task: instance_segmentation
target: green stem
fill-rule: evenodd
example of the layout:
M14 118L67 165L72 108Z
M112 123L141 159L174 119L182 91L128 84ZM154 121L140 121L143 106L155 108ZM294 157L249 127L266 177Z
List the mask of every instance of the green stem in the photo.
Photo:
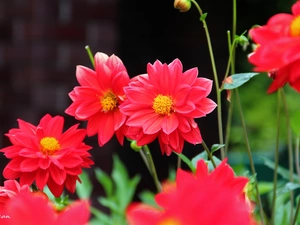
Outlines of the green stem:
M300 198L299 198L297 206L294 217L292 218L294 218L292 224L292 225L296 225L297 220L300 209Z
M206 151L210 160L212 163L215 169L217 167L216 163L215 163L211 153L209 149L203 140L202 141L202 145L203 147Z
M177 160L177 169L181 168L181 163L182 161L180 157L178 155Z
M89 45L85 46L85 48L87 52L91 62L94 68L95 68L94 59L93 55L89 46L87 46Z
M231 96L231 101L229 105L228 115L227 120L226 128L225 145L225 155L229 154L228 153L229 143L230 139L231 125L233 113L233 96ZM233 92L230 93L233 94Z
M243 129L244 136L246 144L246 147L250 164L251 170L253 175L257 174L256 173L255 167L252 154L250 145L247 132L245 121L243 113L238 89L235 89L238 108L240 115L242 125ZM263 211L261 199L259 191L258 184L257 180L256 180L255 184L256 194L257 192L256 197L257 203L259 207L259 209L261 220L261 225L264 225L264 213Z
M279 145L280 127L280 93L278 90L277 95L277 129L276 140L275 157L274 161L275 165L274 171L273 188L272 209L271 207L271 220L272 224L275 224L275 210L277 193L276 192L277 188L278 172L279 154Z
M150 172L150 173L153 178L155 184L158 191L159 192L163 191L162 190L162 188L159 180L157 174L153 159L150 151L147 145L145 145L142 147L142 151L144 151L145 156L146 156Z
M219 84L217 72L215 62L212 46L209 32L207 24L204 17L204 19L201 19L204 29L206 35L211 62L213 73L215 84L217 100L217 105L218 105L217 109L218 125L219 140L220 144L224 144L223 135L222 116L221 96L221 93L219 89ZM203 15L203 14L202 10L199 5L195 0L191 0L191 1L196 7L200 15L200 19ZM225 158L225 154L223 146L221 149L221 158L223 159Z
M288 149L289 167L290 175L289 179L292 184L294 181L294 176L293 158L292 139L291 129L290 124L290 120L288 106L285 96L284 90L282 89L280 89L281 96L285 112L286 118L286 127L287 133ZM294 206L294 192L292 191L290 191L290 195L291 209L290 215L294 215L293 214ZM291 216L291 221L289 222L293 223L292 222L293 217Z
M300 144L300 136L298 136L296 137L295 150L295 163L296 169L298 176L299 178L300 176L300 167L299 156L299 152L300 146L299 148Z

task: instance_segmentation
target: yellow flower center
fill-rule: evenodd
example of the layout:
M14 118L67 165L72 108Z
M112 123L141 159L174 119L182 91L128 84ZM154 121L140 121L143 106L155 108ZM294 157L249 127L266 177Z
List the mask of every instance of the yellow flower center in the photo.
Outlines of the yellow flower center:
M47 155L51 155L56 152L56 151L60 149L60 145L57 139L53 137L45 137L40 140L40 148L41 152L42 152Z
M300 16L297 16L292 22L290 26L290 35L293 36L300 36Z
M110 91L106 93L100 100L102 106L102 110L103 112L107 112L115 109L118 105L118 99L115 95L115 94Z
M159 222L159 225L182 225L182 223L176 219L171 218L167 218L167 219L162 220L164 221Z
M153 108L155 112L161 115L170 115L170 114L172 111L173 106L173 102L171 98L168 96L162 95L160 94L155 97L152 108Z

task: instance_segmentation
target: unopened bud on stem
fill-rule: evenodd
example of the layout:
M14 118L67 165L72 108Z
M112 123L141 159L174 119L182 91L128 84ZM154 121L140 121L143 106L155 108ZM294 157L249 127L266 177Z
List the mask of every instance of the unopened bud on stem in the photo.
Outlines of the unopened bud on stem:
M191 1L189 0L175 0L174 3L174 8L181 10L179 11L182 12L187 12L191 7Z

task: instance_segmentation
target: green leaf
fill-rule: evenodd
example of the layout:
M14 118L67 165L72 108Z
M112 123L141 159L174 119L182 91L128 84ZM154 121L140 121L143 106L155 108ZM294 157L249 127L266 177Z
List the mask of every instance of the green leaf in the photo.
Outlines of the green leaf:
M179 154L175 152L175 154L177 154L180 159L188 165L192 172L195 172L196 171L196 167L193 165L192 161L185 156L186 155L180 154Z
M113 212L117 213L118 214L122 213L119 206L115 201L115 200L108 199L104 197L99 197L98 200L100 204L108 208Z
M279 175L281 175L284 179L289 180L290 178L290 171L287 169L279 165L278 164L278 168L277 170ZM275 163L272 161L266 158L262 157L261 157L263 160L264 161L264 165L265 165L270 168L274 170L275 166ZM300 183L300 178L295 174L293 174L294 181L298 183Z
M218 158L216 156L212 156L214 163L215 161L215 163L217 167L220 163L221 164L222 161ZM213 171L215 169L211 161L209 160L207 161L208 165L209 171Z
M224 89L229 90L234 89L241 86L242 85L248 81L253 77L259 74L259 73L250 72L248 73L242 73L234 74L226 78L224 85Z
M283 186L278 188L276 193L277 195L281 195L283 194L294 190L300 188L300 184L292 183L293 182L289 182L287 183Z
M82 199L89 199L91 196L92 191L93 187L93 186L90 180L87 172L83 170L82 174L79 175L79 177L81 181L81 183L77 183L76 188L76 192L79 198Z
M298 111L294 114L292 116L290 120L291 125L292 129L298 137L299 135L300 137L300 110Z
M146 190L142 192L139 195L139 197L143 203L157 207L157 205L154 198L155 197L155 193L151 192L151 191Z
M205 160L206 162L208 158L207 152L205 151L204 151L194 157L191 161L194 168L196 168L197 164L197 162L201 159Z
M262 195L270 192L273 191L274 187L274 186L273 182L264 182L260 181L259 183L258 181L258 185L259 193Z
M96 218L91 219L89 222L90 225L96 225L100 224L105 225L111 225L111 218L106 214L96 208L92 207L91 206L90 210L93 215Z
M95 174L96 178L101 185L102 185L106 195L109 199L112 195L113 191L113 183L111 179L104 171L99 168L96 168L95 170Z
M220 149L226 145L224 144L213 144L211 148L211 154L214 154L212 153Z
M204 21L206 19L207 15L207 13L205 13L201 15L200 20L200 21Z

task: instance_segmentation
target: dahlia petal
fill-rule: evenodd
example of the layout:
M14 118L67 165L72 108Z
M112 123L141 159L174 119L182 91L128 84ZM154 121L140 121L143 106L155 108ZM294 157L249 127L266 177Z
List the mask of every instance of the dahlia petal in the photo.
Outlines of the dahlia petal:
M126 212L128 223L131 225L138 225L142 224L145 225L149 225L158 224L159 219L162 214L162 212L155 208L151 206L149 206L145 204L131 203L133 204L130 204Z
M110 68L105 64L101 64L96 66L97 78L99 81L100 89L104 90L108 90L110 89L112 85L111 84L112 73Z
M48 181L49 176L49 172L48 170L40 169L37 172L36 176L36 180L35 182L37 186L40 190L43 190L44 187Z
M137 145L142 146L150 143L154 141L154 140L157 136L157 132L156 134L146 134L142 135L139 137L138 138L136 141L137 141Z
M97 80L95 71L92 70L86 67L82 66L77 66L76 69L76 77L78 81L81 86L86 86L91 87L97 89L101 88L100 87Z
M63 130L64 118L61 116L56 116L52 118L50 118L52 119L48 122L46 126L43 126L44 134L45 136L56 137L54 138L59 139L61 135Z
M76 181L79 180L79 177L76 175L77 176L67 175L65 182L66 189L70 191L72 193L74 193L76 188Z
M32 172L38 169L39 168L39 164L38 163L39 159L34 159L26 158L28 159L24 159L20 165L20 171L23 172Z
M20 184L21 186L26 185L30 186L34 181L36 177L36 171L32 171L34 172L25 172L21 174L20 179Z
M182 83L188 84L188 85L192 86L196 80L198 75L198 68L193 68L191 69L190 69L184 72L182 78L183 76L182 81Z
M30 148L22 148L19 153L19 156L22 156L28 158L37 158L36 152L38 152L34 149Z
M130 89L130 91L126 91L128 89L125 89L125 91L127 95L126 95L129 101L133 103L141 104L142 103L146 105L147 106L152 106L154 98L156 97L155 93L151 92L146 92L144 88L135 87L134 89Z
M84 200L80 200L82 201L77 201L72 203L71 207L67 207L63 212L59 213L58 217L55 223L56 224L62 225L65 224L77 224L79 225L88 224L88 222L90 215L89 205L88 201Z
M19 133L14 134L15 142L16 140L19 144L18 145L29 147L33 147L34 149L35 145L35 144L33 140L33 136L30 136L27 134L19 132ZM17 145L16 142L15 144Z
M51 163L51 161L47 158L41 158L39 161L38 165L39 167L40 168L44 170L48 169Z
M193 102L188 100L189 101L186 101L184 105L177 106L177 104L174 108L174 110L176 113L183 114L187 114L191 112L196 108L194 103Z
M21 131L22 129L22 132L24 132L30 135L34 135L36 130L36 126L33 125L20 119L16 120L18 121L18 124Z
M296 2L292 7L292 11L293 15L300 15L300 3L298 2Z
M80 119L80 120L84 120L87 119L101 110L101 105L99 101L88 101L81 103L77 108L75 112L76 117Z
M103 116L99 117L99 121L101 125L101 127L99 127L98 134L98 140L99 146L103 146L106 143L111 139L113 135L115 130L114 129L114 118L112 113L108 112L106 116L105 113Z
M197 127L198 128L191 129L191 131L187 133L180 133L183 138L188 142L195 145L201 143L202 141L202 139L199 128Z
M5 179L14 179L19 178L22 173L18 170L14 170L6 166L3 171L3 175Z
M64 168L66 172L67 176L65 183L67 184L67 180L70 175L78 176L78 175L82 173L82 168L78 166L77 167L73 167L69 168L66 167ZM89 163L88 165L90 165Z
M64 185L59 185L53 180L51 176L50 175L47 183L47 185L48 187L51 192L54 196L58 198L59 197L60 197L63 191Z
M112 92L116 94L117 95L124 95L124 91L123 87L127 86L129 82L130 79L126 71L121 71L113 77L112 84Z
M61 135L60 140L59 138L60 145L62 149L65 148L72 146L79 146L82 142L86 135L86 131L83 129L77 129L78 125L79 124L76 124L71 127Z
M115 70L119 71L121 70L125 70L125 68L121 59L117 56L113 54L107 59L106 64L111 70Z
M39 125L39 126L36 127L43 127L47 126L48 123L52 120L52 116L50 114L46 114L45 116L41 118Z
M179 122L178 127L179 131L183 132L185 133L190 131L191 129L190 123L189 122L186 118L186 117L180 114L176 114L177 118Z
M49 167L49 171L52 178L54 182L58 184L58 185L62 185L64 182L66 178L66 174L65 170L61 169L56 166L52 164Z
M124 133L122 126L121 128L115 131L115 134L119 143L123 146L124 140L124 136L125 138Z
M163 116L156 114L151 114L147 117L147 121L145 121L142 127L145 134L154 134L160 131L162 127L162 123L164 120L164 116Z
M23 162L24 158L22 157L16 157L14 158L8 163L6 167L10 168L16 171L19 171L20 169L20 164Z
M179 122L177 117L175 113L172 113L168 116L164 116L163 121L159 124L161 124L162 131L167 134L171 134L174 130L178 128Z
M79 156L75 154L68 154L70 155L66 155L66 156L61 158L60 160L59 158L59 162L65 167L66 167L70 168L79 166L83 161L83 159Z
M126 125L131 126L143 126L143 124L150 118L148 117L153 117L154 115L155 114L153 109L143 109L141 110L136 112L132 114L129 118L126 123Z
M208 114L212 112L217 106L217 104L215 102L208 98L205 98L201 100L197 105L198 106L199 104L199 107L201 110L202 111L206 114Z
M87 136L89 136L89 137L94 135L97 134L98 131L100 126L100 122L102 114L97 114L92 116L88 119L87 128L86 127L87 131Z
M95 65L99 65L105 63L106 63L106 62L108 59L109 58L107 54L101 52L97 52L94 57Z
M204 160L199 160L197 163L196 176L198 180L202 180L206 178L208 175L208 167Z
M173 98L175 102L174 101L175 105L175 106L179 106L185 104L187 97L189 96L190 86L185 84L183 84L179 85L176 89L175 94L174 92Z
M13 146L9 146L1 149L0 152L4 152L4 155L8 158L13 158L19 155L19 154L21 147L12 145Z
M128 117L119 111L121 110L115 110L111 113L113 113L114 129L114 130L118 130L125 122L127 118Z

